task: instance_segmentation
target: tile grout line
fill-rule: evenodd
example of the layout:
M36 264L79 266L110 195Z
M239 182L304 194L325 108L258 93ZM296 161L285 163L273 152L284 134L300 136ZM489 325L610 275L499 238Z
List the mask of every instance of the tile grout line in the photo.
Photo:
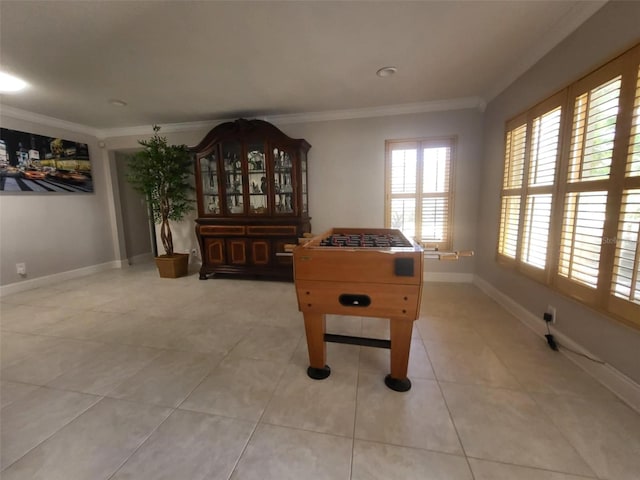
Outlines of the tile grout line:
M90 405L84 410L80 412L74 417L70 419L67 423L63 425L50 435L34 446L10 464L2 467L1 472L4 472L19 461L41 445L45 443L55 435L72 423L89 410L102 401L106 397L102 396L89 394L84 394L92 396L99 397L95 402ZM44 388L56 390L61 391L67 391L69 390L58 389L50 387L44 386L40 386L40 388ZM72 393L78 393L77 391Z
M432 368L435 377L435 381L438 386L438 389L443 400L444 405L447 410L451 423L454 429L460 445L464 457L469 471L471 475L471 479L475 480L475 475L472 468L463 443L461 438L457 427L450 409L445 395L442 389L439 378L428 351L421 334L420 333L421 340L427 356Z
M113 471L105 480L109 480L113 478L122 468L146 443L154 434L175 412L178 408L172 408L170 413L154 428L151 431L140 443ZM132 403L138 405L141 403L128 401ZM123 400L115 399L115 401L126 401L128 400ZM167 408L165 407L157 407L160 408Z
M270 397L258 419L255 424L251 433L248 437L246 442L237 458L234 463L227 480L231 479L236 471L239 464L248 447L249 444L253 438L266 412L274 397L278 387L284 376L286 372L287 367L289 363L287 363L283 369L281 376L278 378L276 387L273 390Z
M358 397L360 374L360 367L362 348L360 345L358 348L358 367L356 371L355 395L354 410L354 420L352 438L352 443L350 465L350 469L349 478L353 480L353 471L355 455L355 448L356 432L358 409ZM361 316L360 322L362 330L362 324L363 320Z

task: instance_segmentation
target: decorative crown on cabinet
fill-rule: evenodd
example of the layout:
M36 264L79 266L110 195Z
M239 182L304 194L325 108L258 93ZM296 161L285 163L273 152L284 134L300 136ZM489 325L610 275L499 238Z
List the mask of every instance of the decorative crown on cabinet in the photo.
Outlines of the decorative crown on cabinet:
M305 139L291 139L271 123L261 120L241 119L221 124L212 129L199 144L191 149L194 154L198 212L196 231L201 251L202 265L199 279L205 279L214 274L221 274L293 280L292 257L283 255L285 244L296 243L298 238L311 230L308 204L307 153L311 146Z

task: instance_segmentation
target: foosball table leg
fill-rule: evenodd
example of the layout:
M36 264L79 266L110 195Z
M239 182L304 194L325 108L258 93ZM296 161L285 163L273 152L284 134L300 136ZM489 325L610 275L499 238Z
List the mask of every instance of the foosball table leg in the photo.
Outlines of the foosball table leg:
M408 365L412 334L413 322L405 319L390 319L390 336L391 344L390 355L391 373L385 377L385 383L391 390L402 392L408 391L411 387L411 382L407 376Z
M326 364L326 345L324 337L326 329L326 318L324 314L316 313L311 313L305 312L304 317L305 327L309 358L310 365L307 370L307 374L311 378L318 380L327 378L331 372L330 368Z

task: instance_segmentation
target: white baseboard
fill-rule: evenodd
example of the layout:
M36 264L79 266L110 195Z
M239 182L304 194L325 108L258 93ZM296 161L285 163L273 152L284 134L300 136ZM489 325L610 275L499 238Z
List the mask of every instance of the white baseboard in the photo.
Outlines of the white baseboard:
M0 298L12 294L24 291L51 285L56 283L116 268L123 268L123 262L119 260L109 262L105 263L59 273L26 280L6 285L0 286Z
M577 355L565 349L559 349L563 354L606 387L632 408L640 413L640 385L607 363L602 364L591 361L581 355ZM545 321L538 318L515 301L498 290L492 285L480 277L475 276L473 283L486 294L497 302L538 335L543 336L547 333ZM553 334L560 344L565 345L570 349L600 361L602 360L569 337L555 330Z
M472 283L474 280L474 274L468 273L459 273L437 272L433 272L425 271L423 274L423 280L426 282L432 282L455 283Z

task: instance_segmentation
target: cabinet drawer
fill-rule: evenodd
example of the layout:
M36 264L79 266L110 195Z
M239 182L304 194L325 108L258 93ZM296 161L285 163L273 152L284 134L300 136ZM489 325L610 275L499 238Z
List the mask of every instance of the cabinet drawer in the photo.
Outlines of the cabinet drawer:
M285 235L290 236L295 236L298 228L294 225L273 225L271 226L247 226L247 235L256 235L265 236L270 235L277 236L281 236Z
M204 225L200 225L199 230L200 234L205 235L245 235L245 226L224 226Z

